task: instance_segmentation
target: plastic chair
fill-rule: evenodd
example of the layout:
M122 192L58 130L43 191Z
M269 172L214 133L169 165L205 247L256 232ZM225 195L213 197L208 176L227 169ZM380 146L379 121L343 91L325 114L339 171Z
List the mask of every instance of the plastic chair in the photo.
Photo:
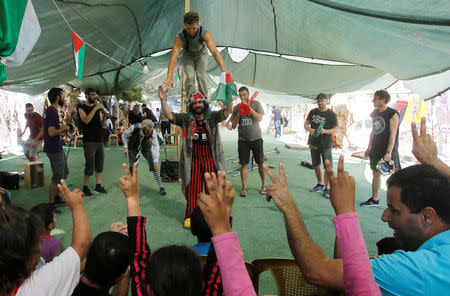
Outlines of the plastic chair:
M259 284L259 277L262 272L270 270L275 280L279 296L283 296L287 295L292 296L302 296L317 295L319 287L307 283L302 274L295 260L287 258L265 258L254 260L252 263L256 269L255 278L255 291L258 292Z
M76 133L74 139L74 148L78 147L77 146L77 140L79 139L83 139L83 135L79 133L78 129L76 127Z
M108 139L108 146L110 146L111 142L111 138L115 138L116 146L117 147L118 147L119 141L118 135L116 134L109 134Z
M177 134L172 134L174 133L170 134L165 134L164 137L164 151L165 159L171 158L175 158L178 159L179 157L179 152L180 148L179 141L179 135ZM175 148L176 150L176 156L167 156L167 149L169 149L170 148Z

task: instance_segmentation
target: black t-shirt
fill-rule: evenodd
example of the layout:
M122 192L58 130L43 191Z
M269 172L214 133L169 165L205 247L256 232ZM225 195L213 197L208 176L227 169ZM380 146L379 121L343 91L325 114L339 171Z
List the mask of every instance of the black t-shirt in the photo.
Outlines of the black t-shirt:
M136 123L141 123L143 121L143 117L141 113L139 111L137 115L131 110L129 113L128 120L129 118L129 124L130 126Z
M157 122L158 121L155 116L151 109L147 108L143 108L143 111L145 119L149 119L154 122Z
M388 145L390 133L390 120L394 115L399 113L397 111L389 107L380 114L376 108L370 115L372 118L373 130L372 137L372 141L370 153L372 154L385 155ZM398 141L399 133L397 128L395 143L392 152L396 152L398 148Z
M81 121L81 122L83 129L83 141L84 143L89 142L96 142L98 143L103 142L103 132L104 134L102 123L101 125L100 110L97 110L89 123L87 124ZM88 106L85 104L83 104L78 107L84 111L87 117L95 106Z
M310 128L317 130L322 123L324 123L322 129L332 129L338 125L337 116L332 110L328 109L323 112L316 108L309 112L307 119L310 123ZM308 140L308 144L315 146L319 148L332 148L332 134L321 134L317 136L310 134Z
M209 137L205 122L202 120L194 120L191 127L192 129L192 143L197 144L209 144Z

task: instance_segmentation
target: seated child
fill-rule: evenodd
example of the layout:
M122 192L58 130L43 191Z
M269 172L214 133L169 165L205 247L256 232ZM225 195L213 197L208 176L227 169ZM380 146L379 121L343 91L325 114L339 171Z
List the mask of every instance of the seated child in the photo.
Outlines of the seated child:
M50 235L51 231L56 227L56 220L55 209L53 205L46 203L42 203L33 207L30 211L38 216L42 220L44 227L43 231L40 237L41 255L45 262L46 263L51 262L55 256L61 253L63 249L62 244L59 239L55 237Z

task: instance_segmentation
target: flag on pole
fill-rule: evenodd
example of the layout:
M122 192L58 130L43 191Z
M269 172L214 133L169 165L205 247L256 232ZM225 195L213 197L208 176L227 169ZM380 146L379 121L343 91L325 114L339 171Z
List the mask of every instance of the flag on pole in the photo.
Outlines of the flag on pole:
M214 93L211 98L211 102L212 101L216 100L221 101L226 105L227 105L233 100L232 96L236 96L238 95L234 81L232 77L229 73L223 72L222 71L221 75L218 88L217 89Z
M82 78L83 77L83 73L84 61L86 44L85 43L76 33L72 31L73 42L74 52L75 72L75 74L78 78Z
M32 50L40 36L41 30L35 11L31 2L31 0L22 0L8 1L0 0L0 28L0 83L6 79L6 72L5 67L17 67L22 65Z

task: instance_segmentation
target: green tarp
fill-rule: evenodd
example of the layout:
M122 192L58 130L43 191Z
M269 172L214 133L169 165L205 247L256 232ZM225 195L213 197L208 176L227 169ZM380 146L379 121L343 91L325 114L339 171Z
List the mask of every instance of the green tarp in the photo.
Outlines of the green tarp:
M320 92L332 93L358 90L366 88L385 88L397 80L404 80L406 85L424 98L429 98L449 88L450 50L450 1L423 1L409 0L399 1L377 0L370 1L282 0L208 0L191 0L191 9L199 12L202 24L210 31L217 45L275 53L279 56L270 56L252 52L240 63L233 62L226 51L221 51L237 82L280 93L301 97L311 97ZM5 89L33 94L39 94L53 86L67 83L83 87L90 86L100 89L102 94L117 93L135 86L155 74L160 75L166 67L170 53L157 58L149 57L154 53L171 48L176 34L183 24L184 1L174 0L157 1L153 0L99 0L55 1L72 28L90 45L86 49L84 79L75 81L71 31L53 2L48 0L33 0L42 30L39 41L23 66L7 69L8 77L1 86ZM323 65L285 59L279 55L288 55L348 63L352 65ZM208 69L212 75L219 75L212 60ZM142 74L143 62L148 62L150 74Z

